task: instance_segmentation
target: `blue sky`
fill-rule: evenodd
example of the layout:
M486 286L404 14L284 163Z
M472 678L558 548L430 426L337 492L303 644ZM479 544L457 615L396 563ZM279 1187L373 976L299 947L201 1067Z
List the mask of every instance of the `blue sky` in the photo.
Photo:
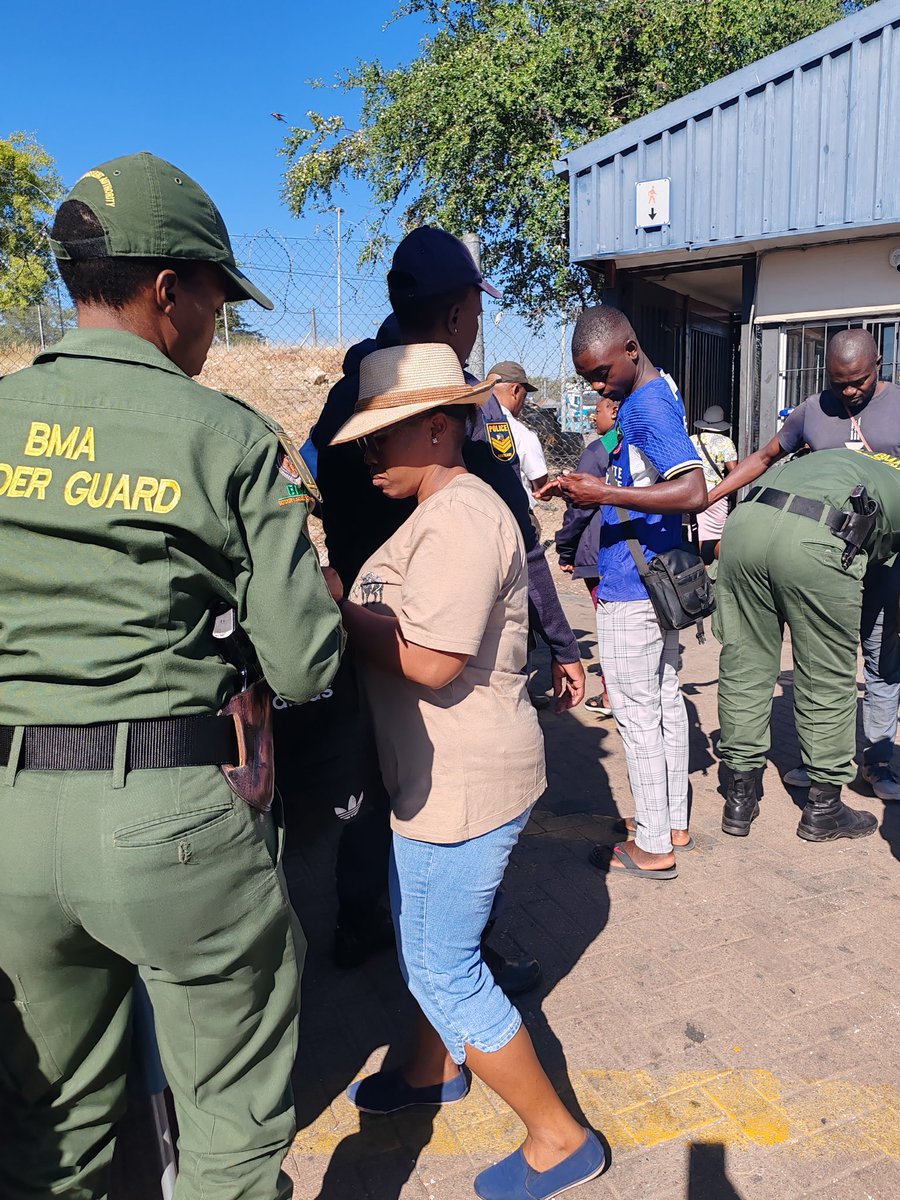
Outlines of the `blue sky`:
M15 131L31 132L55 159L63 179L70 185L87 169L120 154L147 149L177 164L209 190L234 234L250 234L267 227L287 236L303 236L328 217L293 218L279 198L285 160L277 155L287 128L269 114L281 111L291 124L302 124L309 107L354 116L352 102L336 93L312 89L306 81L316 77L328 80L358 58L378 57L391 66L414 57L423 26L409 17L383 30L395 7L392 0L269 0L264 4L188 0L156 6L119 0L48 0L38 8L22 4L3 6L4 57L0 137ZM356 187L342 202L350 222L362 216L368 205L365 187Z

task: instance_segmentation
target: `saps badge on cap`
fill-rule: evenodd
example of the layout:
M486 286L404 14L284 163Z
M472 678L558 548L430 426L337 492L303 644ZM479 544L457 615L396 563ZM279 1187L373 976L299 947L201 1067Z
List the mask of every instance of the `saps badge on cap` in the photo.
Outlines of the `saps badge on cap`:
M453 235L439 228L425 225L410 232L397 246L387 278L389 292L392 297L401 296L405 299L419 299L437 296L469 284L479 287L482 291L495 298L502 298L502 294L486 281L465 244Z
M253 300L268 310L275 308L273 302L250 282L237 266L224 220L208 194L188 175L166 161L145 151L108 161L84 174L65 199L79 201L88 207L103 227L103 237L63 243L49 239L55 258L76 261L108 257L166 258L210 262L219 267L228 281L227 301Z

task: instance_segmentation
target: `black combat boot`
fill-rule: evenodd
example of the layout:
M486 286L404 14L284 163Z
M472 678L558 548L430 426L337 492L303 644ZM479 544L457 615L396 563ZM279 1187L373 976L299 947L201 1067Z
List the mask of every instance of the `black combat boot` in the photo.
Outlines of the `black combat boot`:
M759 777L757 769L749 771L732 771L723 812L722 827L723 831L734 836L748 836L752 822L759 814Z
M798 836L805 840L819 842L845 837L852 838L867 836L876 830L878 823L877 818L869 812L854 810L846 806L840 799L841 789L840 785L818 783L813 782L810 788L809 797L797 829Z

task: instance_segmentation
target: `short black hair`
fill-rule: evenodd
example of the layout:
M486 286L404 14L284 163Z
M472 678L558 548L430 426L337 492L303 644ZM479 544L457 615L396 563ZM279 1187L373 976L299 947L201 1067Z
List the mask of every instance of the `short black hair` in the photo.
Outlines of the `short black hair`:
M441 413L445 415L450 423L455 426L461 441L464 441L474 428L477 417L477 407L474 403L470 404L443 405L428 409L419 415L419 419L423 422L429 419L436 413Z
M839 331L828 342L826 353L826 360L837 361L846 363L871 356L871 361L876 362L879 353L877 344L871 332L865 328L856 327Z
M473 404L458 404L452 405L439 406L429 412L438 412L442 413L450 420L465 427L473 426L477 413L477 406Z
M391 307L403 332L419 336L432 333L438 324L444 320L449 312L455 305L463 303L476 284L468 284L425 298L413 294L415 290L415 280L405 273L392 270L390 274L389 295Z
M183 280L189 280L196 275L200 263L195 261L140 257L100 257L94 258L57 260L58 269L68 292L75 303L99 303L121 310L164 270L171 269ZM88 206L77 200L67 200L62 203L56 215L51 233L53 239L65 245L103 237L104 231L98 219Z
M631 322L621 310L606 304L585 308L578 318L573 333L571 351L573 358L578 357L591 347L604 347L614 340L626 341L631 338L638 340Z

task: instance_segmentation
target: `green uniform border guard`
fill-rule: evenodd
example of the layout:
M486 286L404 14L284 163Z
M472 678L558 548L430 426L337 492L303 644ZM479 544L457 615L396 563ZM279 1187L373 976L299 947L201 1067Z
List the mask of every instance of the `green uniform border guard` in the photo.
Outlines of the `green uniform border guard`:
M868 564L888 561L900 548L900 459L886 454L871 455L853 450L823 450L771 468L727 520L720 547L714 632L722 644L719 681L720 756L730 771L722 828L728 834L746 837L760 810L760 778L769 748L772 698L780 667L784 626L790 627L794 665L794 709L798 738L812 784L797 831L804 840L817 842L872 834L879 824L873 814L850 809L840 799L842 785L855 779L856 679L863 578Z
M340 619L306 534L307 490L283 431L245 403L197 384L223 302L249 299L273 307L236 266L223 220L205 191L173 165L143 152L109 162L83 176L57 214L51 243L78 309L79 327L0 384L0 909L0 1195L6 1200L55 1195L87 1200L105 1196L116 1121L123 1113L135 968L145 982L154 1008L161 1059L174 1096L180 1130L179 1200L289 1197L292 1184L280 1166L295 1131L290 1076L296 1049L302 938L289 905L280 865L281 831L277 813L249 806L230 788L221 768L239 763L235 722L218 714L241 689L240 672L219 653L212 623L223 605L234 608L273 689L299 703L328 687L343 647Z

